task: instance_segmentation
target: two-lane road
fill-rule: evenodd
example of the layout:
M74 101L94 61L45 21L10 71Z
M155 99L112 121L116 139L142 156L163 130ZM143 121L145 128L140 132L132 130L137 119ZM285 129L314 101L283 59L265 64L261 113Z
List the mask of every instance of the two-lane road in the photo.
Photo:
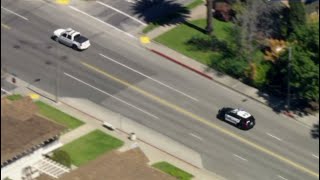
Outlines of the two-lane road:
M243 101L245 97L199 76L165 60L140 47L136 38L132 38L85 14L75 11L68 6L59 6L41 1L16 1L12 4L7 1L2 1L1 17L2 21L1 33L1 64L10 72L31 83L35 79L40 77L41 81L32 84L51 93L56 94L56 80L59 76L59 93L60 97L84 98L104 107L120 113L181 143L200 153L205 167L229 179L278 179L285 178L289 180L296 179L316 179L319 171L318 159L319 149L319 141L311 138L309 129L274 113L271 109L251 100ZM257 125L251 131L241 131L215 118L218 109L224 106L242 107L252 113L257 118ZM72 27L89 37L92 45L87 51L78 52L55 42L50 39L51 31L61 27ZM57 72L58 61L61 68Z

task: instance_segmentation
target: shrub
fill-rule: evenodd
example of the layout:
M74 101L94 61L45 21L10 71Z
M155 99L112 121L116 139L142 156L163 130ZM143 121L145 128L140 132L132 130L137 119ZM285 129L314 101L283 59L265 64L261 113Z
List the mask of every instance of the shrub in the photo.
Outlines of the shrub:
M246 70L248 66L248 62L241 57L225 58L223 55L222 57L215 59L212 60L212 66L216 68L219 71L223 72L232 76L236 78L239 78L244 76L245 70Z
M63 165L68 166L66 167L71 167L71 159L68 153L62 150L56 150L58 151L54 151L53 154L52 158L51 159L62 164Z
M266 86L268 83L268 76L267 78L268 73L271 68L271 64L267 62L263 62L261 63L256 65L255 73L252 80L253 86L260 88Z

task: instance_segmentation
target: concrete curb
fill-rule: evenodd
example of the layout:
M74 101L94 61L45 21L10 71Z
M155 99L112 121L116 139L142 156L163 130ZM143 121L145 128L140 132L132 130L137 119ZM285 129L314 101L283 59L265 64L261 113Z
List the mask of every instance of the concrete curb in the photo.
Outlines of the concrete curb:
M181 66L182 66L198 74L207 78L211 80L212 80L214 79L210 76L198 70L187 65L180 62L179 61L172 58L156 50L147 48L149 50L152 52L153 52L173 62L180 65Z

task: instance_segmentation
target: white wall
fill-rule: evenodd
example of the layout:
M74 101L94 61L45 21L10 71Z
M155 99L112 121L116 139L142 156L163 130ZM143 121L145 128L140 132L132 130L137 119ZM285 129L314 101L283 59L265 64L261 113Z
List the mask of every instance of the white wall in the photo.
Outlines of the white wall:
M30 154L25 156L10 164L2 168L1 169L1 180L2 180L7 177L14 180L21 180L23 174L23 169L29 166L31 166L43 158L42 154L46 154L62 146L62 144L57 140L49 144L45 147L39 149Z

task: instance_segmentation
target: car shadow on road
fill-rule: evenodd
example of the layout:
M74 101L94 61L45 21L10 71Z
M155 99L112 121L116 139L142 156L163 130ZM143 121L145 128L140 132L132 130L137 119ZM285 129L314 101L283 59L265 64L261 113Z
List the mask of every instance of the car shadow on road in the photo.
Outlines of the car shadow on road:
M150 23L151 23L162 26L165 25L173 25L182 23L186 21L190 14L190 10L185 7L181 4L173 1L171 0L140 0L133 4L132 7L133 13L139 17L140 18L145 19L143 20L149 24Z

